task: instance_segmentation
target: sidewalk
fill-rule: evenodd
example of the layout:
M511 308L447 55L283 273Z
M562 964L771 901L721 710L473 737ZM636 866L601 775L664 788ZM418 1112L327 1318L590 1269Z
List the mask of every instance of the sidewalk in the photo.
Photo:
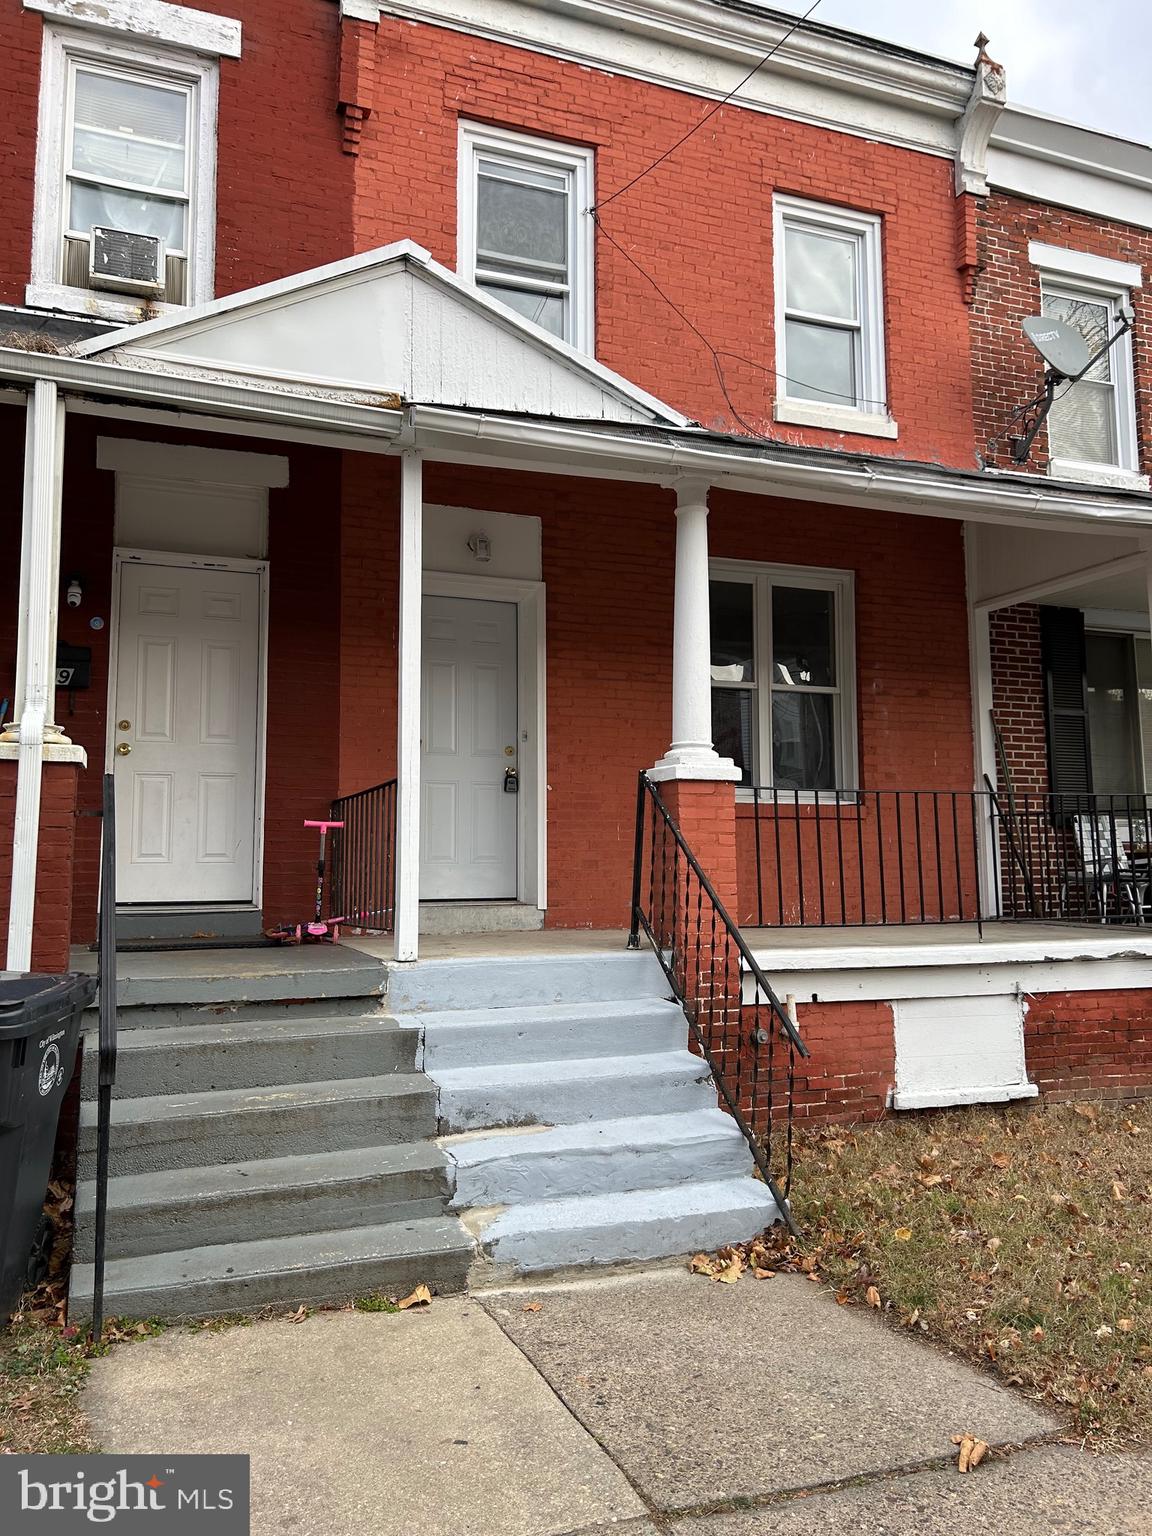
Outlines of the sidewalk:
M261 1536L596 1536L608 1530L640 1536L761 1536L767 1521L801 1519L806 1536L865 1530L872 1536L966 1536L979 1525L999 1536L1147 1536L1152 1506L1152 1457L1096 1457L1050 1442L1058 1426L1046 1413L970 1368L835 1301L821 1288L793 1275L727 1286L667 1268L642 1275L578 1281L434 1302L428 1310L394 1315L344 1312L209 1331L175 1332L117 1348L94 1366L84 1400L98 1444L117 1452L245 1451L252 1456L253 1532ZM964 1476L955 1471L952 1434L966 1429L1011 1452Z

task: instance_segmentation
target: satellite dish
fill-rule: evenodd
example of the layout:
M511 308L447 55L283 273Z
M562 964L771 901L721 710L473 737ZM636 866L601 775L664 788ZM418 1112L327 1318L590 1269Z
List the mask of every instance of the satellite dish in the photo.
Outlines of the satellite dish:
M1026 318L1023 322L1023 329L1026 336L1039 352L1051 371L1063 379L1075 378L1085 370L1091 360L1091 354L1083 335L1068 323L1053 317L1040 315Z

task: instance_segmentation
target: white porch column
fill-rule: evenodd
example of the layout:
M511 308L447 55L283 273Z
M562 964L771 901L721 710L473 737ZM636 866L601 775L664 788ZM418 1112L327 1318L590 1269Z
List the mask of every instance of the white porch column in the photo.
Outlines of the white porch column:
M668 750L649 774L656 781L677 780L738 781L741 775L731 759L719 757L712 743L708 530L708 483L700 479L677 482L673 657L672 740Z
M420 724L422 599L422 456L418 450L406 450L401 456L398 642L398 701L396 873L394 928L394 955L397 960L415 960L418 955L420 855L420 783L421 761Z
M27 403L16 681L14 712L15 730L4 735L18 737L19 750L8 933L7 968L23 972L31 967L32 940L44 743L68 741L53 722L58 595L64 407L55 382L37 381Z

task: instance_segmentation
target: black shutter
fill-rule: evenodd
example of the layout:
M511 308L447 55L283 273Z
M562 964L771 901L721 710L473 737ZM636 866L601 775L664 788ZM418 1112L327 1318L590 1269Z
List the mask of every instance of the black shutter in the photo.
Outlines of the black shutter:
M1050 788L1052 794L1082 795L1091 793L1093 788L1086 676L1086 649L1083 613L1080 609L1040 606L1042 661L1044 671Z

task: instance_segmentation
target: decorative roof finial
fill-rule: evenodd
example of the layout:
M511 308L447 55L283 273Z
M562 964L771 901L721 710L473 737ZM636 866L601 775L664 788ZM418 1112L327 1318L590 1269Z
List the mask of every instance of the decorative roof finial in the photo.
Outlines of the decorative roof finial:
M987 65L999 70L1000 66L988 54L986 50L990 39L982 30L975 39L974 46L978 49L976 62L977 66Z

